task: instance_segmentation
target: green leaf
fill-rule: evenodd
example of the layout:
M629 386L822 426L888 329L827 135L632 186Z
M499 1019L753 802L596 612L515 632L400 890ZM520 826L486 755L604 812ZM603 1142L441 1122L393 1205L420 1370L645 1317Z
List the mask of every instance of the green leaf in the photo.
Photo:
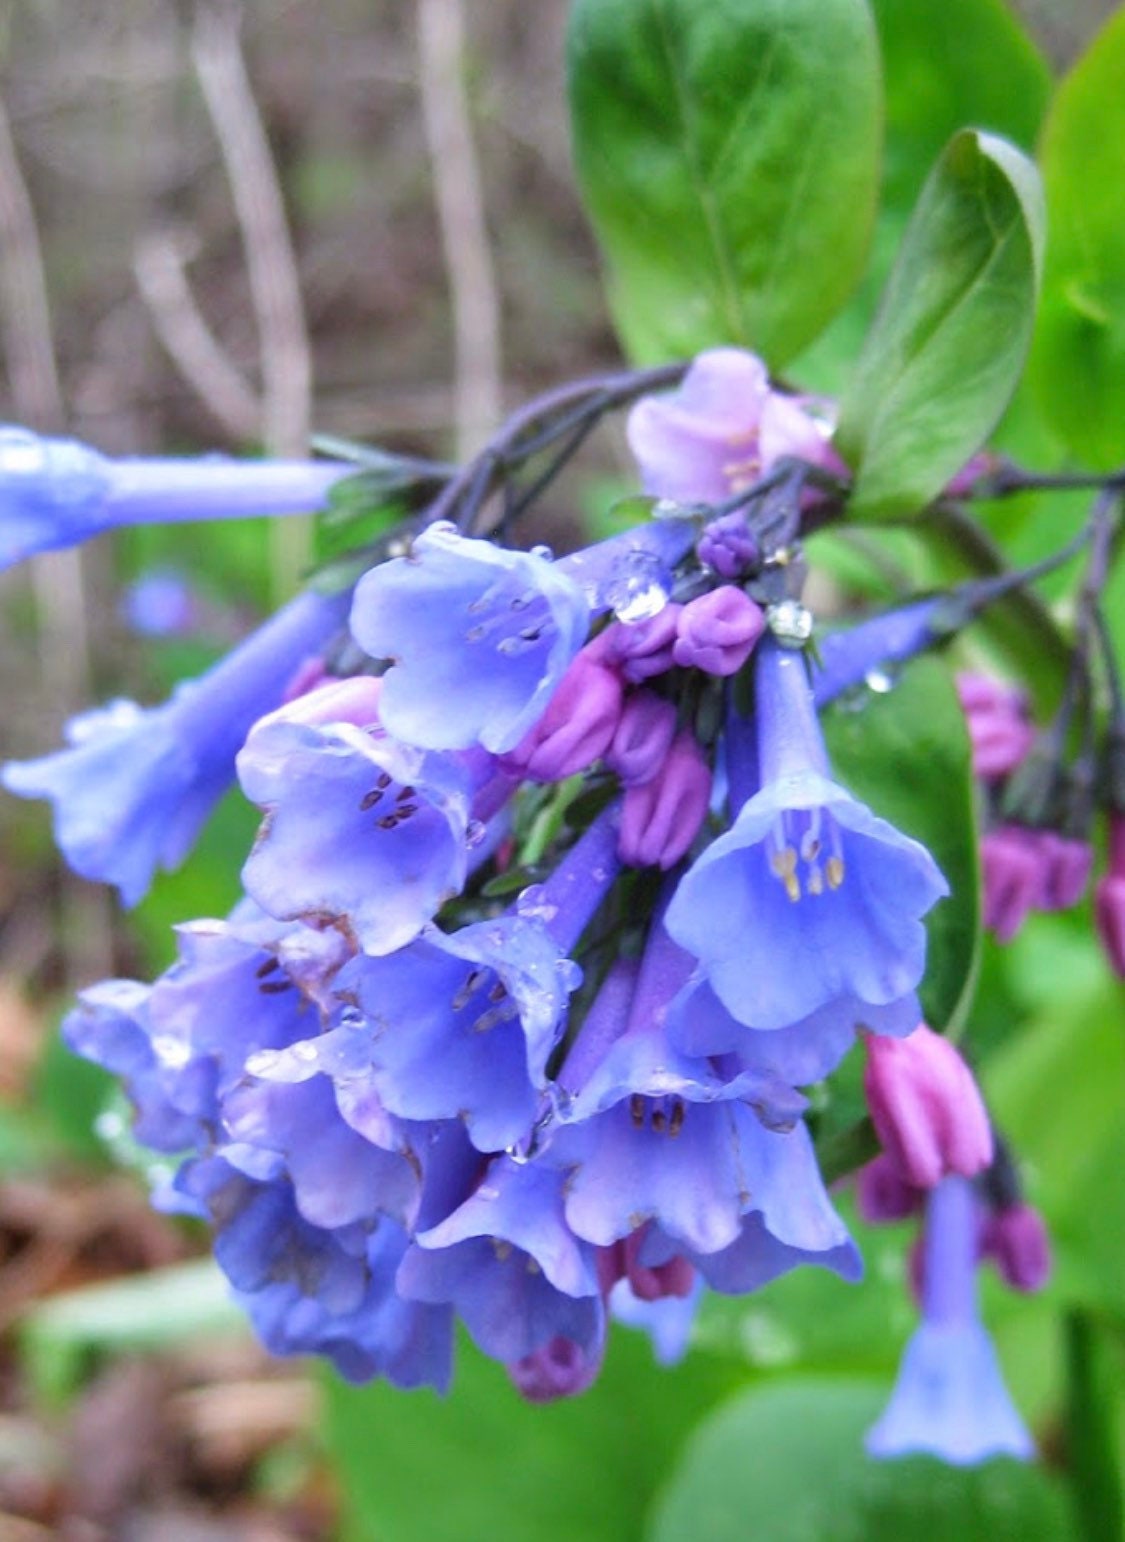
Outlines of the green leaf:
M892 1542L917 1537L936 1542L1063 1542L1070 1536L1063 1492L1040 1469L1000 1459L975 1468L951 1468L925 1456L878 1463L865 1455L861 1440L886 1399L888 1389L864 1379L808 1379L753 1388L723 1407L699 1428L660 1502L648 1532L649 1542L747 1542Z
M1004 136L1028 151L1034 146L1050 92L1050 69L1005 0L948 0L920 5L917 0L872 0L885 79L886 125L882 189L871 260L859 291L792 373L804 386L839 396L859 351L921 186L949 138L967 124Z
M426 1390L405 1393L379 1382L361 1390L328 1379L326 1436L343 1485L350 1516L347 1542L455 1542L494 1538L499 1542L618 1542L640 1535L643 1512L695 1420L745 1378L739 1366L697 1354L673 1370L658 1367L643 1336L621 1329L613 1333L601 1379L581 1398L535 1407L521 1401L502 1369L462 1340L454 1389L445 1400Z
M842 406L837 445L857 475L849 510L855 519L888 519L916 512L934 498L992 431L1016 386L1031 335L1045 226L1040 183L1034 165L1006 140L968 129L953 137L924 187Z
M1113 467L1125 459L1125 9L1119 8L1060 87L1043 130L1042 161L1051 226L1041 315L1032 362L1032 378L1043 413L1074 455L1097 467Z
M864 0L577 0L572 7L569 44L571 106L578 177L607 260L612 308L627 349L639 363L687 355L714 344L733 343L756 349L776 368L812 340L849 294L863 267L874 213L880 142L879 70L874 25Z
M823 722L831 760L838 780L895 826L925 844L950 884L951 896L938 902L927 918L928 959L921 995L928 1022L937 1030L957 1030L962 1024L975 987L980 941L978 847L968 735L950 672L938 658L919 658L908 665L886 693L865 690L860 696L842 699L824 714Z

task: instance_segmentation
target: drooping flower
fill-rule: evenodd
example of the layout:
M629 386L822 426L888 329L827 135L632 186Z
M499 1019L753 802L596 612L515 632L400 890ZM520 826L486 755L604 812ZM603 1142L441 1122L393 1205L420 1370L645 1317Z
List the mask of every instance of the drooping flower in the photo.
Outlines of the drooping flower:
M740 768L756 759L737 745L750 732L747 723L731 713L727 733L732 806L739 810L731 829L707 847L681 881L665 921L674 938L698 959L703 975L734 1018L762 1030L788 1027L842 997L882 1007L912 995L923 973L926 935L921 918L948 889L930 854L832 782L802 656L765 642L758 649L756 677L757 753L761 787L755 792Z
M147 710L124 700L79 716L68 725L69 747L38 760L7 763L1 776L5 787L23 797L48 797L54 805L55 839L71 867L86 878L115 884L128 906L142 898L158 868L173 869L185 858L216 801L233 781L235 758L253 722L279 704L293 670L331 638L346 616L348 596L326 598L310 591L295 599L200 679L180 684L167 703Z
M711 794L712 774L701 749L690 729L684 729L675 737L660 768L643 783L627 786L623 801L619 849L621 860L630 866L657 866L668 872L687 854L706 817Z
M992 1131L986 1108L971 1070L952 1042L922 1024L904 1038L898 1039L869 1034L866 1039L867 1060L863 1079L869 1110L882 1146L906 1182L916 1189L931 1189L946 1175L973 1177L987 1168L993 1157Z
M539 782L559 781L588 769L606 753L620 724L625 686L619 673L600 659L589 646L581 650L565 672L543 715L504 760L504 764Z
M1009 775L1026 757L1034 741L1034 729L1029 720L1026 695L1019 691L983 674L962 673L957 676L957 690L969 731L972 748L972 766L974 775L989 780Z
M373 657L393 660L385 679L382 718L389 732L408 743L435 749L465 748L477 743L498 754L514 749L539 720L586 637L592 615L608 609L636 619L663 606L671 586L671 571L693 544L696 529L688 519L667 519L632 530L555 562L544 551L518 552L460 535L452 526L432 525L416 538L410 555L373 568L358 584L351 624L356 641Z
M1051 1274L1052 1262L1050 1241L1044 1221L1037 1209L1018 1198L1012 1203L990 1209L982 1224L979 1247L981 1256L991 1260L1003 1280L1010 1288L1026 1293L1033 1293L1043 1288Z
M867 1436L867 1451L880 1458L926 1451L954 1465L973 1465L998 1454L1030 1459L1035 1447L1006 1390L993 1344L976 1311L976 1279L978 1226L977 1201L969 1181L956 1176L943 1179L930 1194L926 1215L923 1263L923 1318L905 1352L890 1402Z
M356 468L337 463L305 461L239 461L213 456L192 459L140 458L113 459L73 439L44 437L14 425L0 426L0 570L35 553L73 545L107 529L127 525L311 512L324 506L330 487Z
M626 428L630 447L638 462L645 491L661 498L718 503L750 486L781 457L790 455L830 469L839 464L830 446L828 425L809 410L809 399L789 396L771 387L766 366L756 355L736 348L714 348L698 355L675 390L642 398L631 410Z
M248 892L267 912L282 919L303 919L338 926L366 952L381 955L405 946L464 883L471 855L468 840L474 793L487 778L487 766L462 755L443 755L403 745L387 735L379 722L380 681L364 679L321 688L264 719L251 732L236 761L245 795L267 814L242 875Z

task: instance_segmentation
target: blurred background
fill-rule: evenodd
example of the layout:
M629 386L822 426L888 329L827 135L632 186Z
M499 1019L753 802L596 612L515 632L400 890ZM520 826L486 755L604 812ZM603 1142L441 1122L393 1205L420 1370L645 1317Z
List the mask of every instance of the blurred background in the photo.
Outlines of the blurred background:
M304 452L312 432L374 440L397 449L463 458L504 412L540 388L620 362L600 291L596 253L572 183L563 79L563 0L307 0L10 0L0 14L0 417L83 439L110 453ZM127 1112L109 1103L102 1075L56 1048L51 1030L74 986L111 973L149 975L169 961L171 922L229 909L255 820L233 797L218 813L195 860L123 920L105 893L68 876L55 859L44 806L0 797L0 1541L273 1542L342 1536L344 1499L365 1459L353 1408L299 1365L269 1363L247 1338L198 1259L206 1240L149 1213L127 1136ZM308 556L308 530L299 523L123 532L0 576L1 756L45 754L77 707L120 694L155 702L182 676L200 672L293 590ZM788 1353L785 1309L713 1321L711 1335L736 1337L739 1352L693 1374L698 1406L754 1366L783 1364ZM1028 0L1020 7L1047 55L1064 66L1112 6ZM611 432L555 498L562 519L625 468ZM842 1335L857 1342L902 1291L895 1277ZM438 1537L440 1527L406 1522L387 1537ZM427 1415L408 1397L403 1418L425 1440ZM1042 1390L1034 1366L1012 1378L1019 1396ZM370 1411L394 1422L399 1404L376 1397ZM995 1015L1012 1007L1002 981L993 996ZM1058 960L1089 959L1063 940Z

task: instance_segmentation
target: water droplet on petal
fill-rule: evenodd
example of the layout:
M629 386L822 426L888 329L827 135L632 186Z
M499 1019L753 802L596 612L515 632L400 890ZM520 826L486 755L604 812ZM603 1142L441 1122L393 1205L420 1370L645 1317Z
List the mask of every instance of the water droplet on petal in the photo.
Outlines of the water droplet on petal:
M532 885L522 891L515 904L516 912L521 918L540 921L546 923L554 919L558 912L558 907L547 898L547 888L543 885Z
M426 527L426 533L443 538L454 537L460 538L460 533L455 523L449 520L439 520Z
M893 690L895 683L893 676L884 668L873 668L865 675L865 683L871 691L880 694L886 694Z
M310 1064L318 1060L318 1049L314 1043L306 1040L292 1045L291 1052L297 1060Z
M560 961L557 972L558 981L561 988L568 993L574 991L581 985L583 977L583 969L574 961L568 958Z
M544 561L554 561L554 554L552 548L544 544L537 544L530 548L530 555Z
M691 512L690 507L669 498L660 498L652 506L650 511L651 517L658 519L668 519L690 517Z
M478 819L471 819L468 823L465 836L466 844L471 848L478 847L485 838L487 831L486 823Z
M813 632L813 616L806 606L791 598L768 607L767 620L771 633L782 645L799 646L808 641Z
M0 472L8 474L23 474L40 470L44 466L46 458L43 447L35 436L17 427L9 427L0 431Z
M257 1077L265 1077L274 1069L281 1058L276 1051L262 1050L250 1054L245 1061L245 1070L249 1075Z
M158 1060L169 1069L181 1069L191 1060L191 1048L188 1042L174 1035L166 1034L153 1035L151 1042L152 1048Z

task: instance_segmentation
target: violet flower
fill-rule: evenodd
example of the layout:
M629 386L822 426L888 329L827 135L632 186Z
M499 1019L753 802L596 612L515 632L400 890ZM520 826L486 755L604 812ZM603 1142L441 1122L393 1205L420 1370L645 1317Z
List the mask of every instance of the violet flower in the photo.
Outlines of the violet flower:
M180 684L164 705L146 710L124 699L74 718L67 729L70 747L34 761L7 763L0 777L6 787L21 797L47 797L53 802L55 839L70 866L83 877L117 885L124 903L132 906L144 896L157 868L174 869L185 859L215 803L233 780L235 757L254 721L280 703L289 678L306 657L326 644L346 616L348 598L306 592L290 603L200 679Z
M72 439L44 437L14 425L0 426L0 570L35 553L73 545L112 527L144 523L162 523L310 512L324 507L331 485L357 470L352 465L313 461L238 461L215 455L191 459L145 458L114 459Z
M926 938L921 918L949 888L926 849L878 817L831 779L802 656L768 641L757 649L757 755L762 786L750 795L752 754L744 746L748 726L732 714L727 734L732 806L739 810L732 828L706 848L681 881L665 919L672 936L699 960L702 973L728 1011L740 1022L762 1029L786 1028L842 997L882 1007L913 995L924 970Z
M978 1203L968 1180L948 1176L931 1193L927 1208L923 1263L923 1319L907 1347L890 1401L865 1441L873 1457L893 1457L926 1451L953 1465L973 1465L1000 1454L1027 1460L1034 1456L1034 1445L1007 1392L992 1342L977 1313L976 1294Z
M922 1024L902 1039L867 1035L864 1086L870 1113L882 1146L905 1181L915 1189L931 1189L944 1177L954 1173L970 1179L985 1170L993 1159L992 1130L984 1102L972 1072L953 1043Z
M1099 879L1095 888L1094 913L1096 927L1105 955L1116 974L1125 979L1125 813L1112 811L1109 820L1109 860L1107 870Z

